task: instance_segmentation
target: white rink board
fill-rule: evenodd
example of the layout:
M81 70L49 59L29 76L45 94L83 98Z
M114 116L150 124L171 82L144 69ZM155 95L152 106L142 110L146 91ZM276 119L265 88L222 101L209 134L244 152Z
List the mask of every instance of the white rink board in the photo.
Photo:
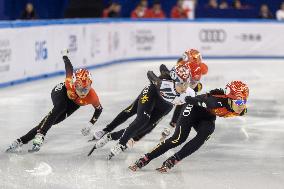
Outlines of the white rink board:
M37 25L36 21L26 27L0 28L0 85L14 81L27 79L28 78L65 71L60 53L61 49L68 48L71 50L71 58L75 68L82 67L93 66L120 61L126 61L137 59L178 58L187 48L195 48L199 50L204 57L231 57L240 58L247 57L284 58L284 48L278 48L283 46L284 42L284 38L282 34L284 30L284 24L280 22L191 22L182 21L180 22L168 21L129 21L109 22L105 21L97 22L95 20L88 23L81 23L79 20L76 24L66 21L57 21L49 22L39 21L47 24Z
M234 57L247 56L283 56L284 52L283 48L279 48L284 41L284 36L282 39L282 34L284 30L283 24L267 23L266 24L260 23L253 23L249 22L243 23L234 22L230 23L208 23L204 22L198 23L187 23L185 28L185 23L172 23L170 29L170 42L171 54L176 54L186 48L195 48L200 50L204 56L230 56Z
M44 144L40 152L35 154L27 154L26 151L31 145L23 147L24 152L20 155L3 153L5 149L13 140L22 135L37 124L51 108L50 91L58 83L64 80L63 76L40 81L36 81L0 90L0 107L0 128L0 189L51 189L145 189L153 188L162 189L169 188L182 189L186 188L201 189L249 189L253 188L262 189L283 189L284 181L284 109L283 105L284 101L283 76L284 65L282 61L270 60L205 60L209 67L209 73L203 80L204 88L208 90L217 87L222 87L229 81L233 79L239 79L247 83L250 89L250 97L248 103L248 115L242 118L217 119L215 131L209 141L191 156L185 159L167 174L159 174L155 170L163 161L178 149L173 149L159 158L154 160L141 171L132 174L126 167L142 155L150 150L157 144L164 126L168 124L172 113L165 117L153 132L144 138L131 149L110 161L106 161L106 156L115 142L111 142L102 149L95 151L91 157L86 157L92 145L86 141L90 138L81 136L80 131L93 114L93 107L83 107L68 119L52 128L48 133ZM97 91L104 108L103 112L96 125L96 129L101 129L108 123L124 108L132 102L148 82L146 75L147 70L153 70L157 73L160 64L173 65L176 61L157 62L136 62L111 66L93 70L94 82L93 86ZM196 134L192 131L189 140ZM129 122L120 126L125 127Z

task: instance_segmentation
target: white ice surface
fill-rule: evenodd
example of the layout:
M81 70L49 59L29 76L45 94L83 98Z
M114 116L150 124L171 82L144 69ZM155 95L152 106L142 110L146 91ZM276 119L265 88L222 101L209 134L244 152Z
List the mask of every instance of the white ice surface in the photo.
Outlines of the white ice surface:
M157 144L162 128L169 123L172 112L163 120L155 130L131 149L110 161L105 160L114 141L103 148L95 151L91 157L87 157L87 153L94 144L86 142L90 137L83 137L80 132L93 113L92 107L82 107L67 120L51 128L46 137L45 142L40 152L32 154L26 152L30 145L24 146L21 154L5 154L5 150L12 141L26 133L40 121L52 107L50 96L51 89L58 83L64 80L64 76L32 82L0 90L0 189L7 189L99 189L113 189L117 188L130 189L150 188L201 189L284 189L284 60L208 60L209 72L203 79L204 89L207 90L223 86L228 82L234 79L238 79L247 83L250 88L250 97L248 103L248 114L245 118L217 119L215 131L210 140L198 151L181 162L167 174L160 174L154 169L178 149L173 149L159 158L154 160L144 169L135 173L129 171L127 167L143 154L152 149ZM119 112L133 101L147 83L146 70L153 70L158 74L158 67L162 63L173 65L174 61L159 62L154 60L153 62L129 63L92 70L94 81L93 85L99 96L104 109L102 114L96 125L97 129L102 128L114 118ZM132 119L120 127L126 127ZM193 130L189 139L196 135Z

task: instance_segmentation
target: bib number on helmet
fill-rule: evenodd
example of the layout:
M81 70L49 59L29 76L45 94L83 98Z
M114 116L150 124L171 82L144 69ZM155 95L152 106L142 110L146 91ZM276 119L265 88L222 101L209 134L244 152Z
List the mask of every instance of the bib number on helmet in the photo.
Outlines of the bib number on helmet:
M184 110L183 112L183 116L187 116L185 117L189 116L193 107L193 105L189 104L188 104Z

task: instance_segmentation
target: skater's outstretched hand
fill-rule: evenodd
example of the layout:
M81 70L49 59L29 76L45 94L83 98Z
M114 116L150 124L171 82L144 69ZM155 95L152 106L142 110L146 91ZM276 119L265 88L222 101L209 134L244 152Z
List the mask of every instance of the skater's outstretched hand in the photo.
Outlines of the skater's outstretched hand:
M132 138L130 139L129 139L126 145L128 148L133 148L134 144L135 144L135 140Z
M177 123L171 122L170 121L170 125L164 128L163 132L162 130L160 141L164 141L171 133L174 128L175 128L176 124Z
M61 50L62 57L63 56L67 56L69 54L69 50L68 49L65 49Z
M82 135L85 136L89 135L92 127L94 125L92 123L88 122L87 126L81 130Z

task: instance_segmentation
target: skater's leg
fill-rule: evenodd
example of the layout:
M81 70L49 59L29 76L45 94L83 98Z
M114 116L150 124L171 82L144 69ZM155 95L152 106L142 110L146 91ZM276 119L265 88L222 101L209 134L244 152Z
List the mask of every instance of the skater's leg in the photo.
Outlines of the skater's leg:
M206 140L208 140L210 136L214 131L215 126L214 121L200 121L200 123L199 124L195 126L197 133L197 135L191 140L183 146L181 150L180 150L172 156L167 159L167 160L163 162L163 164L160 168L156 169L161 172L167 172L167 170L172 168L173 167L180 161L184 158L190 155L196 151L204 144Z
M215 129L215 125L214 121L201 121L196 128L197 134L197 135L182 147L175 155L176 156L178 161L179 161L195 152L196 151L208 140Z
M146 154L150 161L151 160L156 158L163 154L169 150L178 146L184 142L185 142L191 130L191 128L189 125L185 124L180 124L180 123L176 126L175 131L171 137L166 140L159 143L151 152Z
M114 140L119 140L122 136L126 129L121 129L121 130L114 132L110 133L111 139Z
M149 123L143 128L139 129L138 133L137 134L133 139L135 140L133 141L138 141L153 130L162 119L172 110L173 106L169 104L162 102L162 103L158 101L157 103L156 101L156 105L152 113Z
M145 166L152 160L158 157L163 154L170 149L175 147L183 143L187 138L190 132L191 128L189 125L185 124L184 125L180 124L180 121L177 122L179 123L176 127L173 136L162 142L157 145L151 152L146 154L135 162L133 165L129 166L129 168L133 171L137 171L135 170L140 169Z
M129 118L133 116L133 115L137 113L138 99L138 97L133 103L117 115L115 119L102 130L105 132L110 132L114 130L115 128L123 123Z
M138 131L146 125L147 125L150 119L153 110L155 106L156 101L158 97L157 90L156 92L156 87L152 84L146 87L145 87L141 94L140 94L138 102L137 115L135 119L126 129L119 141L112 149L111 147L111 153L109 157L109 159L114 156L117 155L123 151L126 147L126 143L137 134Z
M46 119L47 116L45 116L38 126L37 126L32 129L26 134L21 137L20 138L20 142L21 140L23 144L26 144L34 138L37 133L37 132L43 123Z

